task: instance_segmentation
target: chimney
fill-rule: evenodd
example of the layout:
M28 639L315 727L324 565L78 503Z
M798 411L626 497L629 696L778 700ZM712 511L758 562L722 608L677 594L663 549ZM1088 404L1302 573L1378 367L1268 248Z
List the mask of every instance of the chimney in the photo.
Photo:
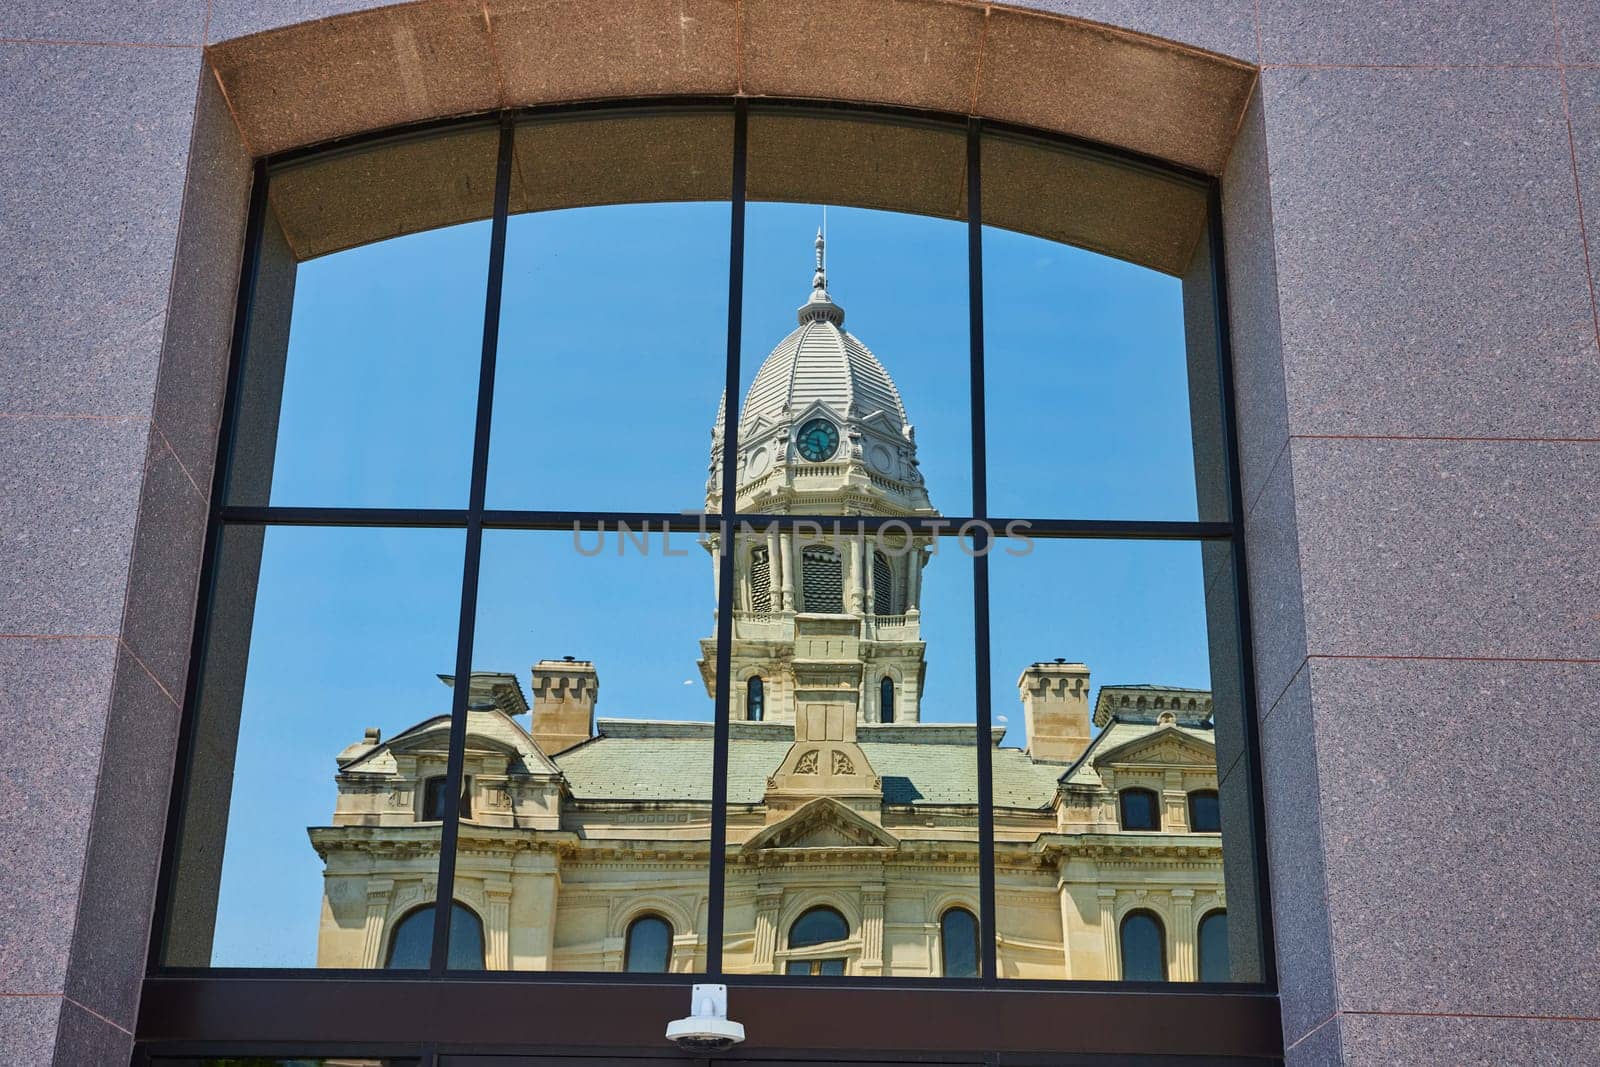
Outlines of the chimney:
M1022 672L1017 684L1024 709L1027 750L1034 761L1069 763L1080 757L1090 743L1089 701L1089 669L1083 664L1058 659L1049 663L1036 663Z
M594 713L598 692L598 677L593 663L568 656L558 660L541 660L533 666L531 676L533 695L531 736L546 755L553 756L589 739L593 733Z

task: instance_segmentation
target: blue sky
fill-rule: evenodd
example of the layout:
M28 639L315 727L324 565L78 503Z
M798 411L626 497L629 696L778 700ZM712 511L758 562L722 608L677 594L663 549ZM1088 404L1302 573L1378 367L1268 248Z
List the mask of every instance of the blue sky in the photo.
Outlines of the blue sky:
M593 208L519 216L510 220L489 477L489 506L676 511L701 507L726 336L728 209L724 203ZM217 965L310 966L314 960L321 871L305 829L330 821L336 753L376 725L388 736L448 707L449 692L434 676L453 671L464 537L460 531L279 528L267 534L245 697L214 956ZM1011 233L984 234L990 513L1072 517L1193 519L1195 511L1178 281L1074 248ZM272 502L291 505L464 506L470 459L489 226L479 222L366 246L300 266ZM713 627L712 560L689 536L650 540L651 555L577 554L570 532L489 532L485 538L473 666L526 675L534 660L568 654L598 663L601 715L709 720L711 708L694 662ZM991 559L992 709L1021 726L1015 679L1026 664L1059 656L1089 663L1095 682L1209 685L1199 546L1185 543L1038 542L1027 556ZM963 223L857 210L829 210L829 285L853 332L886 364L904 395L933 502L948 515L971 510L966 234ZM765 355L791 328L810 287L817 206L753 203L748 206L742 377L747 386ZM949 545L926 571L923 624L929 663L925 720L973 721L972 563Z

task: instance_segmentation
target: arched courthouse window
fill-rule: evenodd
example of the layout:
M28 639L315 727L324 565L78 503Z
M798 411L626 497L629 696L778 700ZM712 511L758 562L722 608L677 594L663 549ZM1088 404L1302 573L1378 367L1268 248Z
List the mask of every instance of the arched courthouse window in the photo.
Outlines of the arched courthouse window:
M752 675L747 682L746 704L747 708L747 720L752 721L762 721L764 716L764 684L762 678L757 675Z
M896 696L895 685L891 677L885 676L880 682L879 707L879 714L880 722L887 723L894 723L896 716Z
M1127 915L1122 922L1119 939L1122 959L1122 978L1127 981L1165 981L1167 977L1165 938L1160 920L1150 912L1136 911Z
M670 968L670 958L673 935L673 929L665 919L655 915L643 915L633 920L628 926L625 938L624 971L640 973L666 973Z
M1199 980L1205 982L1227 982L1232 980L1230 968L1227 913L1224 909L1209 912L1201 921L1198 928L1198 946Z
M976 917L965 908L953 907L944 911L940 924L941 974L946 977L979 977L979 956L978 923Z
M434 905L430 904L411 911L396 924L391 934L385 966L390 969L411 969L424 970L429 969L435 912ZM481 921L473 911L456 901L451 910L448 967L453 970L482 970L485 966L483 927Z
M826 906L819 906L810 909L798 917L790 927L787 943L789 950L818 948L847 940L849 936L848 922L837 910ZM841 975L845 973L846 960L842 955L837 957L807 953L803 959L790 959L785 973L801 975Z
M814 545L804 548L802 574L804 610L808 612L840 614L844 610L842 566L839 554L835 549L824 545Z

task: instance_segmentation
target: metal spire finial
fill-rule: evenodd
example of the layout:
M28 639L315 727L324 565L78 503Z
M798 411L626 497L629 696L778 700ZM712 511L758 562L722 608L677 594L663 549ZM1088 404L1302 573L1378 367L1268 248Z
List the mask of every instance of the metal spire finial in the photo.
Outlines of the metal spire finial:
M825 237L823 231L820 227L815 240L816 264L816 270L813 280L813 290L826 290L825 245Z

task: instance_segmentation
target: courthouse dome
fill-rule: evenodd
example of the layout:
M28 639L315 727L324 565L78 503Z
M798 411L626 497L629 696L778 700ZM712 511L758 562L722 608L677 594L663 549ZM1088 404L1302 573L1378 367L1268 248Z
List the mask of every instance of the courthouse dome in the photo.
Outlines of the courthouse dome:
M846 313L828 294L823 263L824 240L820 233L816 241L818 263L809 300L797 310L798 326L777 345L763 363L746 395L740 418L741 433L761 420L772 424L821 402L846 419L862 419L879 412L888 416L902 433L908 422L899 392L886 369L862 342L843 328Z
M797 325L763 360L740 410L738 451L740 507L761 510L801 510L817 514L898 514L932 512L916 456L915 436L898 389L887 370L862 341L844 329L845 311L828 293L823 235L816 238L816 268L809 297L797 311ZM708 507L715 507L719 494L722 405L719 401L708 490Z

